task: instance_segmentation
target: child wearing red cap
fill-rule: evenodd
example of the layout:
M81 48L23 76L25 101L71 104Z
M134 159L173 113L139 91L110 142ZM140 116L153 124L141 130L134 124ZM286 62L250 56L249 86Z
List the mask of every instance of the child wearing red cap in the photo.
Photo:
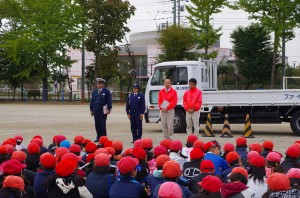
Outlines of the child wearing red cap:
M161 146L157 146L154 148L153 155L153 160L152 158L149 162L148 160L148 165L150 173L151 174L153 174L154 170L157 168L156 165L156 158L160 156L161 155L167 155L168 153L167 149L165 147Z
M190 197L191 198L207 197L214 198L222 198L221 193L220 195L220 191L222 183L222 182L219 177L210 175L209 175L205 177L204 177L202 181L198 183L201 189L201 192L197 194Z
M170 152L169 157L170 155L171 160L173 160L179 163L180 165L180 169L183 170L183 164L187 161L188 161L186 157L182 155L181 150L182 152L182 144L180 140L175 140L171 142L170 148Z
M190 179L188 186L189 190L194 194L200 193L199 192L199 187L198 183L202 181L205 177L210 175L213 176L217 176L222 182L223 178L219 175L214 175L215 169L213 162L209 160L203 160L200 165L200 173L199 175L195 177Z
M7 176L4 180L2 184L2 188L0 192L0 197L3 198L9 197L10 198L16 198L25 197L24 190L25 186L24 181L21 177L15 176Z
M204 154L201 149L197 148L194 148L190 153L190 162L185 162L183 166L183 175L185 178L190 179L194 177L199 175L200 172L199 167L200 169L200 164L204 156Z
M283 165L282 167L281 164L282 155L280 153L276 152L269 152L269 153L266 157L267 164L266 167L266 175L267 179L271 175L276 172L282 173L286 173L284 171Z
M190 157L190 153L193 149L193 146L194 142L198 140L198 136L193 134L190 134L187 138L186 148L185 146L182 150L182 155L186 157L189 161Z
M226 156L226 160L229 166L229 168L228 168L222 172L222 176L226 182L228 179L228 177L231 172L233 168L238 167L242 167L242 162L240 157L238 153L234 151L229 152Z
M136 158L139 162L137 166L136 167L137 172L135 178L135 180L139 182L140 183L144 184L148 175L149 171L147 161L146 162L147 156L146 151L144 149L137 147L139 148L134 148L132 152L132 156Z
M264 141L262 145L263 149L262 153L261 151L261 157L262 155L265 159L266 157L269 153L273 151L274 145L275 144L271 141L269 140L265 140L267 141Z
M148 195L144 185L141 184L135 180L133 179L136 175L137 171L136 172L136 167L139 163L137 159L129 156L125 157L122 157L120 161L117 164L117 166L121 176L119 180L112 185L110 189L109 196L111 198L120 198L125 197L123 198L131 197L148 198Z
M225 183L223 183L221 187L221 192L222 198L230 198L234 197L243 198L252 198L256 197L254 191L247 186L248 180L248 173L246 169L239 167L237 167L233 169L229 177L230 181L231 182Z
M248 181L247 186L253 190L254 190L256 197L262 197L265 192L267 191L268 187L267 183L266 182L266 172L265 168L266 164L266 159L261 156L255 156L257 157L253 157L249 162L250 164L250 168L251 172L249 176L249 180Z
M15 139L16 140L16 144L15 149L17 151L26 151L27 150L27 146L24 144L23 143L23 137L21 136L15 136L14 140Z
M283 167L286 173L292 168L300 168L299 155L300 157L300 149L295 146L290 146L286 151L286 156L284 160L281 164Z
M39 145L33 142L28 145L28 152L26 160L27 169L31 171L35 172L37 171L39 167L40 153L40 149Z
M247 153L248 155L247 146L247 142L246 138L242 137L240 137L236 139L236 150L235 150L239 155L241 158L242 164L244 167L248 167L249 166L247 160Z

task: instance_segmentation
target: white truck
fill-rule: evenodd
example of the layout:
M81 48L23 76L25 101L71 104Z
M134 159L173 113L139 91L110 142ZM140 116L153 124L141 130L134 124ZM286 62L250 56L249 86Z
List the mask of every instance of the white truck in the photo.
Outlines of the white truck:
M164 87L163 83L166 78L172 79L172 87L178 92L178 103L175 109L174 132L186 132L185 111L182 104L184 92L189 89L188 80L194 77L198 82L197 87L203 91L203 101L201 109L200 124L205 124L208 114L211 114L212 123L221 124L224 122L225 114L228 114L229 122L232 124L245 123L246 114L250 114L251 123L262 123L260 124L289 122L292 130L294 134L300 136L300 89L262 90L241 90L219 91L217 88L217 66L215 61L203 61L200 59L197 61L183 61L165 62L157 64L153 74L148 81L145 93L146 101L146 110L145 117L146 123L156 123L160 121L160 111L158 105L158 92Z

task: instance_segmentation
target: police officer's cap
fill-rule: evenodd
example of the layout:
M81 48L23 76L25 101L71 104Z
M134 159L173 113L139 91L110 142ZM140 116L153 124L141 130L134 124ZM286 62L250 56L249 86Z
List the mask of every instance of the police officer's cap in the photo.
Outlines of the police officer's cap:
M97 83L101 83L105 84L107 82L102 78L97 78L96 81Z
M140 89L139 85L135 84L134 86L133 84L133 89Z

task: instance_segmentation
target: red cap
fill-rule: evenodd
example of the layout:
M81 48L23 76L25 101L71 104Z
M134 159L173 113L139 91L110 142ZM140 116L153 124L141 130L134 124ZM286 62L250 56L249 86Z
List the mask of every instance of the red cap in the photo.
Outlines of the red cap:
M55 137L55 143L56 141L57 145L61 145L59 144L64 140L66 140L66 137L62 135L58 135L56 136Z
M249 147L251 151L255 151L259 153L259 155L262 151L262 146L260 144L256 143L249 145Z
M22 164L18 161L14 159L10 159L12 160L9 160L5 162L4 163L2 172L4 173L2 174L9 175L13 175L20 174L26 166L25 164Z
M142 141L143 140L139 139L135 141L134 144L134 148L140 147L141 149L142 145Z
M193 148L198 148L202 150L204 150L205 143L204 142L200 140L196 140L193 145Z
M78 135L74 137L74 143L81 145L83 143L84 137L82 135Z
M288 178L293 178L300 179L300 169L298 168L293 168L289 169L289 170L286 175L287 175Z
M139 164L138 160L129 156L125 157L122 157L118 163L117 162L117 166L121 174L125 174L130 173L134 170L135 170L136 166Z
M56 147L55 154L55 155L59 162L61 160L64 154L69 153L69 150L67 148L63 147L58 147L57 149Z
M222 181L216 176L209 175L205 176L202 180L203 181L198 183L202 188L203 189L209 192L219 192L221 188L222 184Z
M110 164L110 160L108 156L108 155L101 153L99 153L99 154L95 156L94 160L95 164L95 166L109 166Z
M73 153L80 153L81 152L81 148L78 144L74 144L70 146L69 151Z
M201 172L205 173L212 172L215 168L213 162L210 160L203 160L200 165L200 168Z
M20 140L19 141L23 142L23 137L21 136L15 136L14 140L15 139L16 141Z
M153 147L153 142L151 138L144 138L143 140L142 138L142 143L141 144L143 149L152 149Z
M87 163L92 162L90 161L94 160L95 154L93 153L89 153L91 154L88 154L86 159Z
M249 161L252 166L259 167L265 167L266 165L266 159L264 157L260 156L255 156L257 157L251 158L253 159Z
M177 178L181 176L180 166L179 163L178 163L174 161L168 161L164 163L163 167L163 171L162 173L165 178Z
M0 154L8 154L8 151L6 147L2 145L0 147Z
M165 154L158 156L156 159L156 165L162 167L164 166L162 165L166 164L164 163L171 160L169 156L167 155L163 155Z
M75 166L77 166L79 161L80 161L82 157L80 156L76 156L75 154L71 153L65 153L67 154L63 155L62 160L67 160L74 161Z
M289 178L285 175L281 173L276 173L278 172L274 173L270 176L270 177L266 179L266 183L268 184L270 190L273 191L285 191L290 189L290 182Z
M108 151L106 148L100 148L96 150L94 154L97 155L100 153L107 154L105 155L110 155ZM112 156L110 156L110 157L111 157Z
M162 184L161 185L158 191L158 197L161 198L182 198L182 191L178 184L174 182L166 182Z
M153 152L155 157L157 157L163 154L167 154L167 149L165 147L161 146L157 146L155 147Z
M201 149L197 148L194 148L190 153L190 158L191 160L202 159L204 156L204 154Z
M42 154L40 157L40 162L44 168L54 168L56 165L57 160L54 155L51 155L53 154L47 152L47 153Z
M8 144L3 145L5 146L9 154L12 154L15 150L16 149L12 146L14 145Z
M107 147L104 149L108 149L107 150L109 154L109 155L114 156L115 156L115 150L111 147Z
M256 151L251 151L249 152L248 152L247 156L247 160L250 162L253 158L259 156L259 153Z
M129 148L125 150L123 154L123 156L128 156L132 155L132 153L133 149L131 148Z
M141 160L145 160L146 158L146 151L144 149L137 147L138 148L134 148L132 152L132 155L136 158Z
M6 140L1 144L4 145L9 144L13 146L14 148L16 145L16 140L14 138L10 138Z
M188 136L187 139L187 143L191 143L192 145L197 139L198 141L198 137L196 135L192 134Z
M204 146L204 152L207 152L209 148L213 147L214 146L218 146L218 144L216 142L212 141L211 142L207 142Z
M291 146L294 146L298 148L299 150L300 148L300 144L299 143L295 143Z
M38 135L35 135L32 139L38 138L39 139L43 140L42 136Z
M171 144L172 140L168 139L164 139L160 142L160 146L164 146L167 150L170 149Z
M242 137L238 137L236 140L236 145L239 146L243 146L247 145L247 141L246 138Z
M239 154L236 152L233 151L229 152L226 156L226 160L229 164L230 163L240 158Z
M108 141L109 140L107 136L101 136L99 139L99 143L102 145L104 145L106 141Z
M94 143L90 142L86 144L85 151L88 153L94 153L96 151L97 147L98 146Z
M113 142L109 140L107 140L104 144L104 148L108 147L112 147L112 144Z
M173 140L175 141L172 141L170 146L170 150L175 151L177 151L182 150L182 146L183 148L181 141L177 140Z
M279 153L275 152L272 152L268 153L268 154L266 158L267 161L280 163L282 157Z
M87 145L85 144L92 142L90 139L84 139L82 143L83 144Z
M25 152L21 151L17 151L13 152L13 153L11 157L11 159L14 159L20 162L21 163L25 163L25 161L27 156Z
M228 153L232 151L234 151L235 148L233 144L229 143L225 143L223 147L223 150L227 153Z
M265 141L264 141L262 146L264 146L262 147L269 150L273 150L274 145L272 141L268 140L267 140Z
M40 149L39 145L33 142L29 144L28 147L28 153L31 154L36 154L40 153Z
M43 145L43 140L39 138L35 138L30 141L33 142L39 145L39 147L42 147Z
M122 151L123 149L123 143L120 141L115 141L112 143L112 147L113 147L115 151Z
M232 169L231 173L238 173L243 175L247 178L248 178L248 174L247 170L241 167L236 167Z
M299 158L300 154L300 150L296 147L294 146L289 147L286 151L286 155L287 155L292 158L296 159Z
M76 166L74 166L74 164L71 160L65 159L67 160L63 160L59 162L58 162L55 168L56 175L60 176L61 177L66 177L71 175L75 172Z
M18 176L6 176L2 184L4 188L12 188L17 189L23 191L25 186L23 178L22 178Z

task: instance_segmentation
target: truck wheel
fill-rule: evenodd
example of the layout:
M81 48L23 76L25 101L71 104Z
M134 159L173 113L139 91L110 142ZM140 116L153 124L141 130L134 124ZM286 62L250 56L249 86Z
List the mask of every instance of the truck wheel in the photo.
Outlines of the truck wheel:
M174 127L174 132L177 133L185 133L186 131L186 119L185 114L182 110L178 109L175 110Z
M295 135L300 136L300 111L299 111L295 113L294 113L290 122L290 125L292 130Z

